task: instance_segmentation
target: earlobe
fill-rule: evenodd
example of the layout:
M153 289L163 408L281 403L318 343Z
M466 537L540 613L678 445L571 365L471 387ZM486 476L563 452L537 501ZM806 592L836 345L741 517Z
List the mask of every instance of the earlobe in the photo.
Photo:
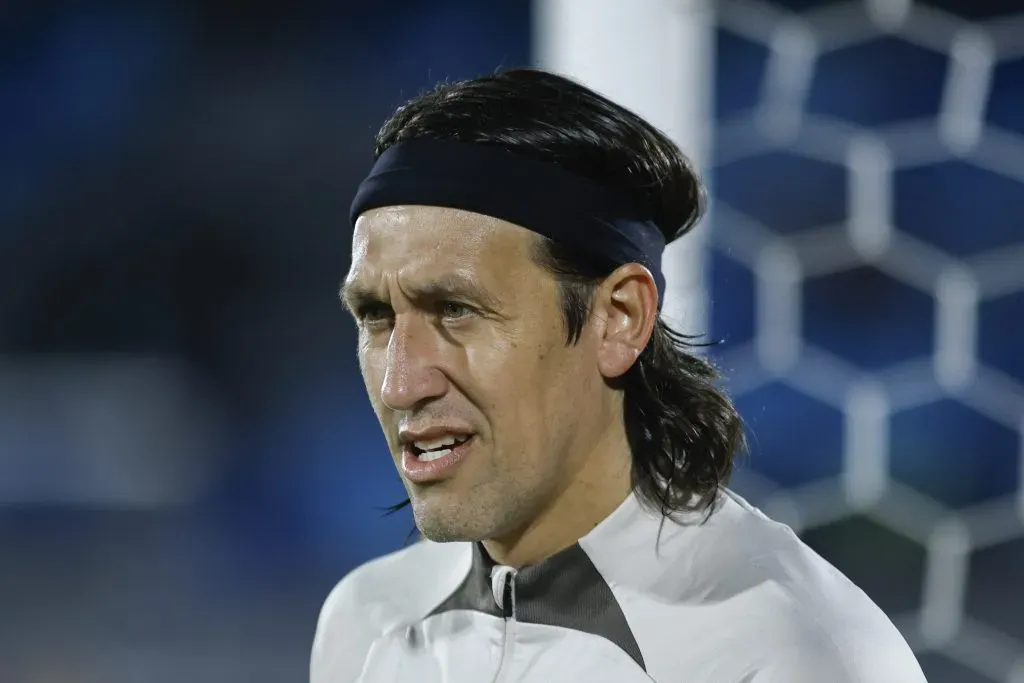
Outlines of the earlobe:
M609 379L623 375L633 366L648 343L656 322L658 294L653 278L648 270L639 264L628 264L618 268L604 283L594 304L604 321L598 354L599 369L603 376Z

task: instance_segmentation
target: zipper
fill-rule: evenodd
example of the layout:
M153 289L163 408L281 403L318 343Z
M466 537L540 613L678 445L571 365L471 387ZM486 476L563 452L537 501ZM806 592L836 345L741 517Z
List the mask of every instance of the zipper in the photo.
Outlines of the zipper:
M506 680L506 673L509 669L514 647L516 630L515 585L516 570L512 568L504 568L503 584L501 588L502 599L501 604L504 623L503 649L494 678L492 683L499 683Z

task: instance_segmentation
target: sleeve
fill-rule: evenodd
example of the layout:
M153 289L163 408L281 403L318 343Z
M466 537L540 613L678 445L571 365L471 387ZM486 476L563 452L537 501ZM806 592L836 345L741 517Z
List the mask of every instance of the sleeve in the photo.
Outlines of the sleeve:
M798 644L792 644L767 664L738 683L847 683L927 683L916 657L902 639L882 638L866 638L856 642L847 642L841 645L823 636L807 639Z
M358 580L357 575L349 575L334 588L323 605L317 623L310 660L310 683L354 683L361 675L366 656L372 644L378 635L365 619L359 619L360 607L357 588Z

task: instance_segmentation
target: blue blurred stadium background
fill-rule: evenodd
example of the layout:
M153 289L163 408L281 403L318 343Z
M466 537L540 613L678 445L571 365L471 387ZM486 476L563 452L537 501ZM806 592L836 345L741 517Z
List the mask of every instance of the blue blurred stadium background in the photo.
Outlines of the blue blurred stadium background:
M531 62L531 6L525 0L257 3L15 0L0 5L0 682L18 683L302 680L319 603L347 569L403 544L412 521L380 512L403 494L358 378L353 330L334 296L348 260L347 205L371 158L373 132L396 105L431 84ZM953 510L1020 491L1021 435L955 400L943 399L898 414L891 426L893 476ZM868 266L808 281L803 336L851 365L871 371L930 354L934 324L933 299ZM897 228L950 254L1017 253L1024 272L1024 179L945 161L898 172ZM877 128L936 116L947 56L883 38L823 57L808 92L807 111ZM783 236L843 222L849 213L845 169L782 151L711 162L715 198ZM780 382L764 382L737 397L752 430L750 480L789 488L841 473L844 412ZM931 680L964 683L1015 678L1012 656L1024 657L1024 531L972 556L965 584L967 613L983 627L993 660L966 667L940 654L922 654ZM808 531L807 538L896 616L920 606L926 553L921 545L857 515ZM728 372L734 351L753 339L757 323L753 274L719 245L709 251L710 330ZM979 312L978 356L1004 379L1003 407L1012 411L1024 381L1024 289L985 302ZM767 46L722 29L716 49L715 109L724 127L760 98ZM1024 59L996 68L986 121L1024 136ZM985 19L1016 9L1014 2L930 2L964 18ZM830 2L771 2L777 10L816 11ZM733 14L765 3L733 3Z

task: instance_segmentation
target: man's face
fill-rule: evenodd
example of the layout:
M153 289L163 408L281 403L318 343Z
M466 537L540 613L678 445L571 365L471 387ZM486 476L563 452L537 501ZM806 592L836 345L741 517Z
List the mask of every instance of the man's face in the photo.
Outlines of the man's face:
M556 280L531 258L537 237L523 228L492 218L453 209L402 205L369 211L358 220L353 238L353 264L346 280L344 298L359 323L359 360L367 390L412 503L417 524L424 536L435 541L493 539L518 532L567 488L584 464L588 447L609 417L601 410L602 378L594 360L594 343L586 334L578 345L568 346Z

